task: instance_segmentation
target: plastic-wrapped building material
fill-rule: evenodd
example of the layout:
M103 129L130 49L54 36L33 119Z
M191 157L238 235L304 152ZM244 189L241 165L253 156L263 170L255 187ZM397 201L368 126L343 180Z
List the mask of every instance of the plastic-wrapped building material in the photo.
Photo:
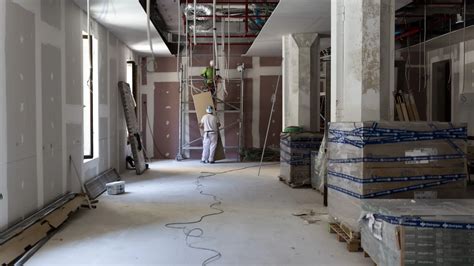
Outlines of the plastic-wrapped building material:
M474 200L459 199L449 200L436 199L432 200L415 200L401 199L383 200L364 200L363 207L364 215L360 222L361 226L361 233L362 247L377 265L385 265L389 266L396 265L474 265Z
M318 151L311 151L311 184L313 188L323 193L324 187L324 183L327 172L327 154L326 150L327 144L327 138L324 136L320 147Z
M280 140L280 146L281 150L280 155L280 179L289 185L293 187L305 186L311 184L311 151L317 151L321 144L323 134L319 133L305 132L300 133L281 133Z
M331 123L329 131L328 148L329 157L328 162L328 206L330 215L350 228L355 231L359 231L358 223L361 213L361 201L365 199L381 198L459 198L465 191L467 174L465 157L467 130L465 124L414 122L353 122L351 123Z

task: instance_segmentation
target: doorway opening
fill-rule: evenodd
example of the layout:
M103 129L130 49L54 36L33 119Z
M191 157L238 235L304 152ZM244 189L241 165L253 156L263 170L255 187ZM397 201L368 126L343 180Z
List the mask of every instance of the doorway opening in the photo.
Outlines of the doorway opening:
M450 122L451 120L451 96L452 92L451 85L451 64L450 60L444 60L432 64L432 74L433 72L432 81L431 106L431 121Z

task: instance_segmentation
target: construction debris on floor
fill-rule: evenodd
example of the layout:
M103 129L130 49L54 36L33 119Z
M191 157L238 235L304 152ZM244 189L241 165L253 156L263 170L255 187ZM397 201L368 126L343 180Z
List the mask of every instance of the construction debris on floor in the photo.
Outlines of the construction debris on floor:
M35 214L13 226L8 230L3 232L0 236L0 265L10 265L26 252L32 249L36 249L36 245L45 239L49 238L71 215L73 213L78 210L85 200L84 196L71 193L58 199Z

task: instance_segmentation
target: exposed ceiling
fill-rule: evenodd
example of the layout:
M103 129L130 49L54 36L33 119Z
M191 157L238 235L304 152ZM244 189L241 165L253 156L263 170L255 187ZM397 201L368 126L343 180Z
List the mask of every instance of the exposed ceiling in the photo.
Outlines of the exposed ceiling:
M281 36L292 33L308 33L315 32L329 36L331 28L331 21L330 17L331 9L331 0L281 0L270 18L247 52L246 56L281 56L282 45ZM321 50L330 46L330 38L323 38L321 41Z
M151 50L147 38L147 14L138 0L94 0L90 1L91 17L109 30L129 47L136 52L146 54L151 54ZM153 48L156 55L169 56L171 54L167 46L153 25L151 25L151 32ZM87 10L87 0L74 0L78 6L85 11Z

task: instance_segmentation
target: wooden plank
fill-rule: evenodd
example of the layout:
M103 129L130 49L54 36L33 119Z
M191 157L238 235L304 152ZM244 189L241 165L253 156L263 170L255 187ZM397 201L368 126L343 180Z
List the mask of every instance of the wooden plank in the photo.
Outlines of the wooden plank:
M355 237L358 235L356 233L351 231L348 235L345 230L341 226L341 224L335 223L330 223L329 225L329 229L330 233L335 233L336 235L336 239L340 242L344 242L346 243L346 247L349 252L355 252L362 251L361 246L361 242L359 237Z
M211 105L215 108L211 93L209 92L201 92L203 93L195 94L193 96L193 100L195 108L198 121L199 124L202 118L206 113L206 110L207 106ZM214 158L216 161L225 159L225 153L221 137L219 131L218 137L218 141L215 153L215 157ZM201 136L203 133L201 129L201 131Z
M413 109L415 121L420 121L420 117L418 111L415 99L414 98L413 93L410 93L409 96L409 100L413 107Z
M84 197L80 196L76 197L70 201L44 218L44 221L48 222L53 228L57 228L68 219L70 214L78 209L84 201Z
M400 104L398 103L396 103L396 110L398 118L399 121L403 121L403 116Z
M72 212L75 212L85 200L84 196L77 196L36 223L19 233L19 234L0 246L0 265L8 265L20 256L31 247L38 243L41 239L45 238L50 231L57 228L67 220Z
M409 118L407 110L405 103L402 102L401 105L403 115L404 119L404 121L410 121Z
M43 238L46 237L48 231L52 229L48 223L37 223L26 229L20 234L4 244L0 246L0 265L4 264L8 265L14 261L18 257L23 254L26 250L26 248L34 246L37 243Z
M408 99L408 94L403 94L402 96L406 105L409 119L409 121L415 121L414 115L413 112L413 108L410 101L406 100Z

